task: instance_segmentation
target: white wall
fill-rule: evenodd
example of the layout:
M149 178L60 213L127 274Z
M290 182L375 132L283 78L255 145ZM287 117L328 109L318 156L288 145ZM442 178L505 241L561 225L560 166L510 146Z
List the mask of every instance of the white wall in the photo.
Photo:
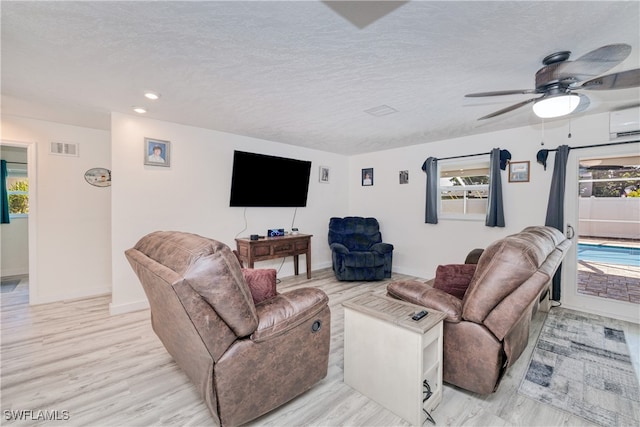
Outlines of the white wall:
M35 217L35 253L36 265L29 267L37 278L35 289L30 276L30 301L35 304L100 294L109 293L111 288L110 211L110 188L100 188L89 185L83 177L86 170L96 167L110 168L110 132L8 115L2 115L2 139L35 144L36 183L30 178L30 191L34 192L37 199L31 201L38 211L30 214L30 221ZM49 155L49 145L51 141L79 143L79 158Z
M429 278L434 276L436 267L440 264L463 262L468 251L477 247L482 248L503 236L517 232L529 225L544 225L555 153L549 153L546 172L536 161L536 154L541 148L554 149L560 145L576 146L609 142L608 127L609 114L601 114L570 120L561 120L545 123L543 133L540 125L489 133L350 157L349 166L349 212L353 215L374 216L380 220L384 241L394 244L394 271ZM512 155L512 161L530 161L530 181L526 183L509 183L507 172L503 171L501 176L502 180L506 228L487 228L483 222L440 219L439 224L424 224L426 176L420 168L427 157L432 156L440 158L452 156L489 152L493 148L508 149ZM361 187L361 168L374 168L374 187ZM402 170L409 170L409 184L399 185L398 174ZM567 203L575 203L571 195L567 195Z
M11 219L10 224L0 224L0 276L4 277L9 276L25 275L28 274L29 263L28 244L28 217L16 217ZM17 148L0 144L0 158L9 162L16 162L27 163L27 158L26 148ZM8 164L8 169L18 166L16 165ZM24 168L26 171L26 166L21 165L20 169Z
M299 228L301 233L313 234L312 245L312 269L330 267L331 257L327 242L328 221L331 216L342 216L347 213L348 203L347 177L348 161L344 156L257 139L171 123L112 113L112 163L113 167L112 204L112 265L113 287L111 313L118 313L145 307L147 303L143 290L124 256L124 251L133 246L143 235L156 230L177 230L197 233L223 242L235 249L234 237L252 234L265 234L268 228L291 229L295 208L247 208L245 229L245 209L228 207L234 149L313 161L307 208L297 208L294 226ZM144 166L144 137L168 140L171 144L171 167ZM318 171L319 165L328 166L331 172L329 184L319 184ZM289 257L282 266L278 277L293 275L293 262ZM257 263L256 267L280 268L281 260ZM303 259L299 271L304 272Z
M481 247L505 235L516 232L528 225L543 224L547 201L542 202L531 195L548 194L551 172L544 173L541 166L535 163L535 156L539 146L539 135L526 135L526 130L518 129L477 136L417 145L405 148L357 156L350 158L351 176L349 199L351 214L377 217L381 224L384 240L394 245L394 270L400 272L426 278L433 277L437 265L463 262L466 255L472 248ZM510 150L513 161L534 160L531 164L531 179L529 183L509 183L506 171L502 172L504 205L506 228L485 227L484 221L450 220L440 218L438 224L425 224L425 200L426 174L420 169L427 157L445 157L487 152L497 147ZM361 168L374 167L374 187L362 187L359 180ZM409 170L409 184L399 185L398 174L399 170Z

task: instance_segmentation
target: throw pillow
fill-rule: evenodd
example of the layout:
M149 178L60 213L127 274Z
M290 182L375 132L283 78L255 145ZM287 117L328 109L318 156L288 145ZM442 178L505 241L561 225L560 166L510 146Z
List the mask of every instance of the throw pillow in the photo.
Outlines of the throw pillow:
M434 281L433 287L441 290L462 300L465 294L471 280L475 272L476 268L476 264L450 264L448 265L441 265L437 267L436 274Z
M277 295L276 286L276 275L277 273L275 269L254 269L242 268L242 274L251 292L254 304L258 304L263 301L274 297Z

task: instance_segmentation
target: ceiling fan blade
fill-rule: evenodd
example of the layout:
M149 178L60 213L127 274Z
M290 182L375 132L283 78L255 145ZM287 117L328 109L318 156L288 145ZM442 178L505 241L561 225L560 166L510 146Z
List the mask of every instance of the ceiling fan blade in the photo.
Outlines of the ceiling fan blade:
M628 57L632 49L630 45L626 44L610 44L591 51L573 61L567 61L558 64L558 68L556 74L560 80L569 79L580 81L592 78L606 72L620 63Z
M574 114L582 112L586 110L587 110L590 105L590 100L588 96L581 94L576 94L580 97L580 101L578 105L574 111L570 114Z
M488 115L482 117L477 120L483 120L491 118L514 110L528 104L537 100L541 98L540 97L538 98L532 98L522 102L518 103L497 111Z
M628 89L629 88L640 87L640 68L603 76L587 81L572 89L601 90Z
M525 94L536 93L536 90L531 89L521 90L508 90L502 91L482 92L478 93L466 94L465 97L479 97L494 96L498 96L518 94Z

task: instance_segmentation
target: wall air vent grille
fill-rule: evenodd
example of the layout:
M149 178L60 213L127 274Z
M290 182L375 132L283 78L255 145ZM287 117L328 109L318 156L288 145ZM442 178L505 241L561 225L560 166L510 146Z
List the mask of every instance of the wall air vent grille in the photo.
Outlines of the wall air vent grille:
M73 143L51 142L50 147L50 154L57 155L77 157L79 156L79 144Z

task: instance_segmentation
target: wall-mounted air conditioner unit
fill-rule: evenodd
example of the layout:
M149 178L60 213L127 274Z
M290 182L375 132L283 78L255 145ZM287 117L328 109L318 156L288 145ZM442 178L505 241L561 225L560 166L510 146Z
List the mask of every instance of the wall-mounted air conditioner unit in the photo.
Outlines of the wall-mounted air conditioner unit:
M640 107L635 107L633 108L610 112L610 139L615 139L630 136L640 136Z

